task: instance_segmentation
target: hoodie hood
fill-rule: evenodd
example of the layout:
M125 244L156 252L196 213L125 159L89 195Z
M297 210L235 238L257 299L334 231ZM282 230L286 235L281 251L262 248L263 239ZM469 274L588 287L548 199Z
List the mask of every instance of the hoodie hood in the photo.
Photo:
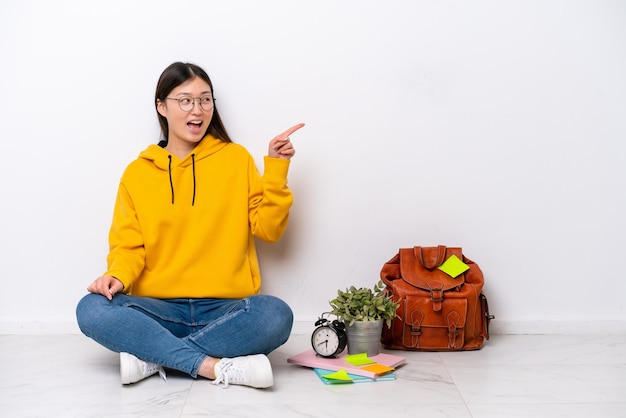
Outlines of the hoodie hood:
M195 172L197 163L202 160L224 148L229 143L216 138L211 135L206 135L198 144L191 153L182 160L170 153L159 145L153 144L140 153L139 158L150 162L158 169L168 172L171 192L171 203L175 204L175 194L174 185L172 177L172 169L175 167L186 169L191 165L193 182L193 195L191 205L193 206L195 202L196 180Z
M198 144L193 151L182 160L173 155L163 148L153 143L140 153L139 158L150 161L158 168L165 171L169 170L170 162L170 158L175 166L186 167L192 165L193 161L197 162L213 154L229 144L210 135L206 135Z

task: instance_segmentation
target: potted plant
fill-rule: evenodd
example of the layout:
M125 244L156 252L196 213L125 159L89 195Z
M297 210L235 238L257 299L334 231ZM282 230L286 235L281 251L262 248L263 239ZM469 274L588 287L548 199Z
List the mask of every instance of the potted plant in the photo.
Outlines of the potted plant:
M398 305L387 292L384 284L381 279L373 288L359 287L352 286L344 291L339 289L336 297L329 302L332 309L331 313L345 323L348 342L348 354L354 354L366 352L368 356L379 354L380 348L380 342L383 323L391 327L391 321L396 318Z

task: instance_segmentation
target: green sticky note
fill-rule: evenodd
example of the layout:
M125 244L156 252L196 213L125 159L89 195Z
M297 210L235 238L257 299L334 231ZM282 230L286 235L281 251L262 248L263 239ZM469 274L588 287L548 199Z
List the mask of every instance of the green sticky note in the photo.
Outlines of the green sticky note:
M455 278L466 271L470 268L467 264L463 263L456 255L451 255L438 269L452 277Z
M376 362L367 357L367 353L358 353L360 354L355 354L346 356L346 361L351 364L357 366L372 364Z
M345 381L352 381L352 380L344 368L336 372L323 375L322 377L326 379Z

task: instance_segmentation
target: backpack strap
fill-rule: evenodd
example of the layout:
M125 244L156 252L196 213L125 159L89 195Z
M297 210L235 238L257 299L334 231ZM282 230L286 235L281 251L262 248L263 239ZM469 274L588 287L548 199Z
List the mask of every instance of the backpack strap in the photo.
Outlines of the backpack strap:
M439 245L436 247L427 247L415 246L413 251L416 258L424 268L428 270L432 270L442 265L446 258L446 246Z

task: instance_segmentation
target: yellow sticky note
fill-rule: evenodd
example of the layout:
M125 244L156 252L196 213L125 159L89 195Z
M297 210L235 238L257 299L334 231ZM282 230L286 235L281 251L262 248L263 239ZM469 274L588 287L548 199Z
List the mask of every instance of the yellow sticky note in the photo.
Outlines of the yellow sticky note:
M373 364L366 366L365 366L360 369L373 372L377 374L382 374L395 370L393 367L389 367L381 364L375 363L377 364Z
M342 370L336 371L337 372L327 374L322 376L323 378L328 379L344 381L352 381L345 369L340 369Z
M346 356L346 361L351 364L357 366L365 365L375 363L374 361L367 357L367 353L358 353L360 354L355 354Z
M451 255L438 269L452 277L455 278L469 269L470 267L462 261L455 255Z

